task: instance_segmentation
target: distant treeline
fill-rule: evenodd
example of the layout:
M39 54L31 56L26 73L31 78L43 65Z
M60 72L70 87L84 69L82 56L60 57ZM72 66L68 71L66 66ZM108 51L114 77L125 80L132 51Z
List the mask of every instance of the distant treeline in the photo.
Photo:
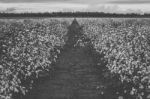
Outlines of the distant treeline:
M145 14L147 13L143 14L139 14L133 13L123 14L111 13L95 12L54 12L50 13L0 13L0 17L2 18L7 17L128 17L126 18L130 17L128 18L136 17L141 18L139 17L144 18L142 17L146 18L149 18L150 16L150 14Z

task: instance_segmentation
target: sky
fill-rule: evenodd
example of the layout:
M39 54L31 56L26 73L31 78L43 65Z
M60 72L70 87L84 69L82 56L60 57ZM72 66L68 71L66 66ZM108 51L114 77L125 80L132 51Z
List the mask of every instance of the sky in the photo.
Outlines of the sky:
M150 11L150 0L0 0L0 11L3 12L14 12L18 13L23 12L46 12L63 11L83 11L88 11L95 12L93 11L100 12L118 13L149 13Z

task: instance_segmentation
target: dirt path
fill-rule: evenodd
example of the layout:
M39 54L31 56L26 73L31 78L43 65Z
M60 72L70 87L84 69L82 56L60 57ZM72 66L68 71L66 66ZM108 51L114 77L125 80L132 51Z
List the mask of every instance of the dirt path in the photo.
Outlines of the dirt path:
M25 99L103 99L105 98L101 95L102 91L99 87L102 84L100 80L100 75L97 74L98 71L97 70L94 65L93 59L85 53L85 50L81 48L82 49L76 49L78 50L73 49L63 53L60 57L58 62L56 65L56 70L54 74L54 77L45 82L37 87L35 92L33 92Z

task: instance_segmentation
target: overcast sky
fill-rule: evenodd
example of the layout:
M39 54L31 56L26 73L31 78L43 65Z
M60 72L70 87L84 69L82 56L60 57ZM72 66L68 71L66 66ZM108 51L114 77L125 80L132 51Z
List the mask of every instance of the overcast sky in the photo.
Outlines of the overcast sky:
M40 12L57 11L96 11L113 12L146 12L150 12L150 0L0 0L0 8L2 11L13 12Z
M92 2L92 4L96 3L94 4L101 3L110 3L125 4L137 4L141 3L139 4L144 3L150 3L150 0L0 0L1 3L40 3L44 2L49 3L54 2L58 2L63 3L61 2L65 3L63 2L70 3L82 3L91 4Z

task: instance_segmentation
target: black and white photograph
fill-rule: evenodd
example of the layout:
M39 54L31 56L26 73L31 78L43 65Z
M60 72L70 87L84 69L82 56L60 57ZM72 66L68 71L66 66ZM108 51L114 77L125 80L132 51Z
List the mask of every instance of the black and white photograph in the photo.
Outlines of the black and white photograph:
M150 99L150 0L0 0L0 99Z

